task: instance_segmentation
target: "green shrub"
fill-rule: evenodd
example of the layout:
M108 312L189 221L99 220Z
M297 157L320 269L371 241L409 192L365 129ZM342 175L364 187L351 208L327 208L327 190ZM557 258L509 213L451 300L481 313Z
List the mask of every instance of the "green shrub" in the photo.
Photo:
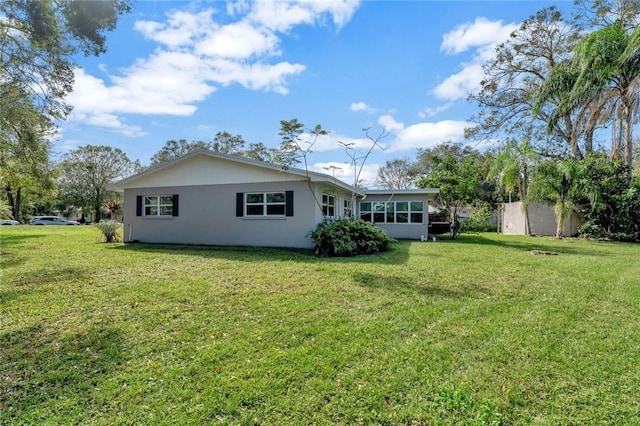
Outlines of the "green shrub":
M96 224L96 226L102 233L104 237L105 242L108 243L119 242L120 238L118 234L118 229L122 227L122 224L114 221L107 221L105 222L101 222Z
M488 222L493 212L491 206L486 201L478 200L473 203L473 211L463 225L463 232L497 232L497 225Z
M599 205L600 211L608 214L596 214L592 211L587 213L587 220L578 230L580 236L588 238L607 239L632 242L640 242L640 181L636 181L633 187L624 190L619 194L606 194L609 198L610 204L603 207Z
M390 245L394 240L388 236L384 230L376 227L371 223L358 219L342 219L331 223L322 223L310 234L314 244L314 249L316 254L324 257L340 257L353 256L361 254L372 254L387 251Z

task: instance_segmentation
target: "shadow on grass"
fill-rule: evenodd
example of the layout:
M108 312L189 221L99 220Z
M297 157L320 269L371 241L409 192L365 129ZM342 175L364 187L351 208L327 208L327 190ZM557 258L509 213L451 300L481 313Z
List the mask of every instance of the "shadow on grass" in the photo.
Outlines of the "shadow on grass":
M46 236L46 234L33 234L15 233L7 234L9 233L4 233L0 235L0 246L5 245L13 245L25 242L26 240L33 239L41 238Z
M25 263L25 257L14 254L16 253L11 253L0 250L0 269L2 269L20 265Z
M9 280L5 278L6 282L18 287L29 287L35 289L41 286L59 283L66 283L72 281L86 280L89 276L89 272L83 268L73 267L57 267L54 263L51 269L47 268L43 268L31 271L27 274L23 274L14 279Z
M474 297L481 294L487 294L489 290L476 286L468 287L457 290L441 287L429 282L427 279L418 281L404 277L396 276L395 275L389 276L373 273L357 272L351 275L355 282L365 288L373 290L384 290L394 292L409 292L431 297L452 298L458 299Z
M320 262L343 263L366 263L395 264L406 263L409 257L409 251L410 241L398 241L392 245L389 251L370 255L362 255L350 257L344 257L322 258L314 255L311 249L277 248L250 247L167 244L131 243L110 246L109 250L123 251L133 253L139 253L175 255L201 256L205 258L212 258L236 261L259 262L287 262L316 263Z
M551 252L561 254L565 254L591 256L602 256L607 254L606 251L598 250L593 246L578 246L571 240L562 240L551 237L515 236L506 236L496 234L496 238L491 238L477 234L466 234L459 237L455 240L442 240L443 243L454 243L464 245L469 244L491 246L495 246L522 252L529 252L533 250L537 250Z
M2 248L6 248L18 245L32 239L42 238L44 234L3 233L0 236L0 268L7 268L20 265L25 263L25 257L19 255L14 252L1 250Z
M22 424L34 420L59 407L58 401L68 401L74 406L64 408L73 411L82 418L83 410L98 412L101 406L96 388L107 375L113 372L122 360L123 338L118 330L113 328L94 327L80 333L64 334L48 329L43 324L6 333L0 334L0 379L3 383L0 389L0 424ZM56 413L62 418L65 412ZM70 419L64 419L70 423L75 423ZM47 418L40 418L45 423Z

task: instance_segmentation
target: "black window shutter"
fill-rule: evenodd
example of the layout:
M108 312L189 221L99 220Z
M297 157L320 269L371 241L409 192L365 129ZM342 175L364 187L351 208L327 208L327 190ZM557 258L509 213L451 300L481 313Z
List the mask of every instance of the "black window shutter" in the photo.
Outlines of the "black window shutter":
M240 192L239 191L236 195L236 217L240 217L244 216L244 193Z
M294 215L293 196L293 191L286 191L286 197L285 206L286 216L292 216Z
M173 205L172 216L178 216L179 214L179 196L178 194L174 194L173 197Z
M142 196L137 196L136 199L136 216L142 216L142 207L143 209L142 200Z

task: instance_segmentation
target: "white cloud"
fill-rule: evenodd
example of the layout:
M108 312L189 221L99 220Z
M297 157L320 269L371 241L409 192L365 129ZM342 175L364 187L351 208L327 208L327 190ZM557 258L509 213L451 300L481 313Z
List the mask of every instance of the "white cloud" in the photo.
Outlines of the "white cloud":
M272 61L281 54L279 49L280 39L277 33L287 31L297 24L313 24L329 16L337 27L344 25L352 16L360 2L355 0L343 0L258 1L253 3L241 1L227 3L226 9L230 17L239 15L236 21L222 25L214 20L215 11L211 8L196 12L174 10L168 14L165 21L142 20L135 23L134 29L147 39L158 43L157 49L151 54L118 71L118 75L108 75L106 68L101 68L108 78L102 79L89 75L83 70L77 70L74 90L66 100L74 107L73 119L95 125L117 129L125 135L142 134L142 129L125 125L119 114L162 114L188 116L196 112L197 104L221 87L237 83L249 90L261 90L287 94L289 79L303 72L306 67L302 64Z
M423 119L434 116L440 113L449 109L453 106L453 102L449 102L445 104L434 108L430 107L427 107L418 113L418 116Z
M350 110L355 112L360 111L366 111L370 108L369 107L365 102L361 101L359 102L353 102L350 107Z
M134 29L140 32L146 38L165 45L170 48L175 48L192 45L197 40L220 27L213 20L213 10L207 9L197 13L193 13L181 11L175 11L167 16L167 22L141 21L137 21L134 25Z
M444 141L461 142L464 137L464 129L473 124L462 121L447 120L436 122L424 122L406 126L402 123L398 122L390 115L386 115L379 118L379 124L385 127L392 134L393 138L387 152L394 152L414 149L419 148L430 148Z
M286 86L286 77L301 73L305 69L304 65L298 64L291 64L287 62L283 62L273 65L261 63L250 64L222 59L216 59L209 62L208 78L224 86L237 83L248 89L272 91L282 94L287 94L289 91Z
M466 66L459 72L448 77L433 90L433 94L440 99L451 100L465 99L471 93L475 93L480 87L480 83L484 76L484 72L480 63L473 63Z
M311 165L310 170L333 176L337 179L352 186L354 182L354 172L357 173L360 167L353 168L353 165L347 162L319 162ZM360 173L360 182L365 186L370 187L375 186L379 164L367 164L365 163Z
M390 115L382 115L378 120L378 124L388 131L392 133L401 132L404 128L404 124L398 122Z
M111 130L129 137L137 137L146 135L147 133L143 131L141 127L137 126L131 126L124 123L114 114L99 113L88 116L83 120L85 123L93 126Z
M87 74L81 69L76 70L75 75L74 91L67 98L78 117L89 117L106 113L113 114L164 114L186 116L193 114L197 108L192 103L202 99L215 89L195 76L188 67L188 55L181 58L171 54L163 54L152 58L149 62L141 62L130 68L124 76L112 78L113 84L109 85L102 80ZM185 60L185 68L179 67L180 59Z
M448 54L457 54L465 51L471 48L497 44L507 40L511 33L519 27L516 23L504 24L502 20L494 21L490 21L483 17L479 17L472 23L465 23L458 26L452 31L444 35L441 49Z
M248 16L251 21L257 24L279 32L287 32L291 27L302 24L311 24L318 20L322 15L327 15L331 16L333 23L339 28L346 24L351 18L359 6L359 0L305 0L301 1L289 0L276 1L270 0L257 0Z
M479 88L484 75L482 64L493 57L495 47L509 38L511 33L519 27L516 23L504 24L502 20L490 21L483 17L479 17L472 23L462 24L443 36L443 42L440 49L448 54L458 54L474 48L476 49L471 60L462 64L463 68L458 72L446 78L433 90L433 94L439 98L452 101L465 98L471 93L475 93Z
M275 55L279 54L277 48L279 40L273 33L267 30L253 27L248 22L240 22L223 26L208 37L200 41L196 47L196 53L212 57L219 57L239 59L243 59L248 58L254 55Z
M249 11L251 6L248 0L237 0L235 1L227 1L226 10L229 16L233 16L246 13Z

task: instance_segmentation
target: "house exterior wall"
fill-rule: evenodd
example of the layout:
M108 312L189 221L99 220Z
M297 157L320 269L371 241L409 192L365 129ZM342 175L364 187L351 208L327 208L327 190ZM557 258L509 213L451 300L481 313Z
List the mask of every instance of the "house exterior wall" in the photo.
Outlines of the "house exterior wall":
M415 193L407 194L396 194L389 192L390 193L368 194L363 201L372 202L381 201L385 202L390 201L423 201L423 223L375 223L376 226L386 231L390 237L398 239L411 239L420 240L423 236L428 237L428 211L429 199L427 194L419 194ZM358 201L358 216L355 217L360 217L360 201Z
M334 196L336 202L335 211L335 215L331 217L324 217L322 211L318 206L315 210L315 223L321 223L324 219L333 220L345 218L344 211L344 201L347 200L350 202L352 197L352 193L335 186L324 183L319 183L314 186L316 196L320 203L322 203L322 198L323 194ZM354 210L352 205L352 212Z
M263 168L237 162L230 164L229 160L207 156L194 156L177 163L168 165L161 172L139 177L134 184L138 188L147 188L220 184L235 184L259 182L290 181L298 181L300 177L281 171Z
M328 175L292 168L283 169L277 165L203 150L195 151L110 185L109 190L124 192L124 242L219 245L311 248L313 243L309 235L320 223L351 216L359 218L358 206L363 193L352 190L351 186ZM438 189L374 190L368 192L368 201L422 201L421 223L375 223L392 237L404 239L419 239L428 234L428 199L437 195ZM245 208L246 193L282 193L285 200L272 198L269 204L259 204L259 197L251 197L254 201ZM252 213L262 214L263 209L274 214L269 216L248 216L249 208ZM405 220L413 211L401 211L395 217ZM354 193L357 199L350 206L352 199Z
M274 182L210 185L171 186L125 189L124 194L125 215L124 220L124 242L130 242L195 244L309 248L313 246L311 239L306 235L319 223L317 212L319 210L306 181L290 181L288 182ZM282 192L293 191L293 217L236 217L236 193L241 192ZM152 217L146 216L136 216L136 196L169 195L179 195L179 216Z
M532 235L555 236L557 225L552 205L540 203L530 203L528 206L530 233ZM506 235L526 235L526 227L525 216L522 207L522 202L505 203L503 207L502 226L502 233ZM577 234L581 221L577 214L573 214L566 220L565 224L564 235L573 235Z

